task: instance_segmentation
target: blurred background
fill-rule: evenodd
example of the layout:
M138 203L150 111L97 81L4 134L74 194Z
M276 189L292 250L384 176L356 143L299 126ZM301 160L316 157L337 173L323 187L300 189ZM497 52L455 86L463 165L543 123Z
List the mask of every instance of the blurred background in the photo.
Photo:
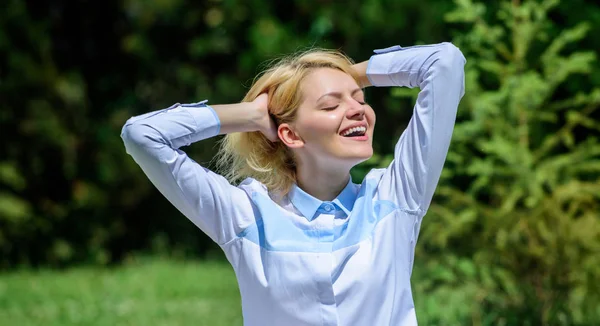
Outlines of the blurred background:
M421 230L412 279L418 319L424 325L600 325L600 142L600 4L595 0L522 0L502 1L450 0L297 0L293 1L241 0L188 1L184 0L66 1L3 0L0 12L0 275L0 325L242 325L240 301L235 278L220 249L164 199L125 152L119 133L127 118L181 102L238 103L266 62L282 55L315 46L339 49L358 61L367 60L374 49L398 44L403 46L453 41L466 56L466 94L462 101L448 159L433 202ZM360 182L369 169L389 165L394 145L411 116L416 89L369 89L366 96L378 115L373 158L352 170L354 182ZM217 137L185 148L192 157L211 169Z

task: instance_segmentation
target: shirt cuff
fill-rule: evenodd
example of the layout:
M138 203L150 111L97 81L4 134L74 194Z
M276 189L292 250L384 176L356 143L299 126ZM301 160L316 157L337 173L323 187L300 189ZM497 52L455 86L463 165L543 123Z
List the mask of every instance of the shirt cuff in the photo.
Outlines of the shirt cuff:
M199 132L198 136L203 139L213 137L219 134L221 126L220 120L217 114L213 108L206 104L207 102L206 100L201 102L189 104L181 104L180 107L186 111L191 115L195 122L196 126L196 132Z
M403 51L402 46L396 45L387 48L374 50L375 55L370 58L367 68L367 77L373 86L379 87L402 86L395 82L391 70L397 61L397 57L393 52ZM406 71L404 76L394 76L397 78L408 78L410 71Z
M394 55L386 55L386 53L395 52L401 50L401 46L394 46L384 49L374 50L375 54L369 60L367 68L367 77L372 85L378 87L382 87L397 86L394 82L390 73L390 67L392 66L394 59Z

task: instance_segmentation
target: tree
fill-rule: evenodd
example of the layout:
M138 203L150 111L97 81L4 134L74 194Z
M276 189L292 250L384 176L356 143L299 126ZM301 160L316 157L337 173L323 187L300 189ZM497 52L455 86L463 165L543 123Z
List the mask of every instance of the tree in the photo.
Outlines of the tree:
M416 281L418 293L429 293L429 297L419 297L424 310L445 304L445 315L426 314L432 319L424 322L447 324L449 311L453 311L456 323L537 325L562 324L589 324L600 319L600 212L600 123L591 116L600 105L600 88L573 92L563 86L573 79L590 74L597 57L590 51L574 51L574 45L584 37L590 26L583 22L554 34L553 24L549 17L559 0L502 1L494 17L481 2L457 0L455 10L447 14L448 22L469 25L469 32L456 36L454 41L467 56L466 88L445 170L420 237L415 269L421 268Z

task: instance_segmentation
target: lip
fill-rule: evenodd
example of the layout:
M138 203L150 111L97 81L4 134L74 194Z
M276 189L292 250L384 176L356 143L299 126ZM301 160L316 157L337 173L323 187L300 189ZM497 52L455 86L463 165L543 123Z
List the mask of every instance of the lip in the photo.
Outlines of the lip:
M341 130L338 134L341 136L346 130L356 127L366 127L364 128L368 130L368 124L365 122L358 122L353 124L352 124ZM359 137L364 137L362 136L356 136ZM355 138L353 137L348 137L351 138ZM348 138L347 136L346 138Z
M359 141L367 141L369 138L370 137L366 134L362 136L345 137L341 136L341 137L348 140Z

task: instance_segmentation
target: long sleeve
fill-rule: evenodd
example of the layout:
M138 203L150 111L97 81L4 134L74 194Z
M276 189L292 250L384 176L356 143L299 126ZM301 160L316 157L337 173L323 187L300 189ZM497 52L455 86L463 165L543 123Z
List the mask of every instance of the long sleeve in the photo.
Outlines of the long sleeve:
M127 153L131 155L157 189L182 213L196 225L214 241L221 245L234 238L241 230L244 218L250 218L248 212L252 212L250 201L244 191L231 185L221 176L201 166L190 158L179 148L204 139L215 136L219 133L220 125L219 119L213 109L206 105L205 101L194 104L176 104L169 108L133 117L127 121L122 130L121 136L124 142Z
M411 120L395 146L394 160L386 170L378 186L378 192L390 197L401 209L422 217L428 209L440 176L446 157L450 143L455 121L458 104L464 93L464 65L466 61L459 49L450 43L440 43L442 44L418 46L404 48L397 46L375 51L376 55L371 57L366 75L374 86L386 86L419 87L420 89Z

